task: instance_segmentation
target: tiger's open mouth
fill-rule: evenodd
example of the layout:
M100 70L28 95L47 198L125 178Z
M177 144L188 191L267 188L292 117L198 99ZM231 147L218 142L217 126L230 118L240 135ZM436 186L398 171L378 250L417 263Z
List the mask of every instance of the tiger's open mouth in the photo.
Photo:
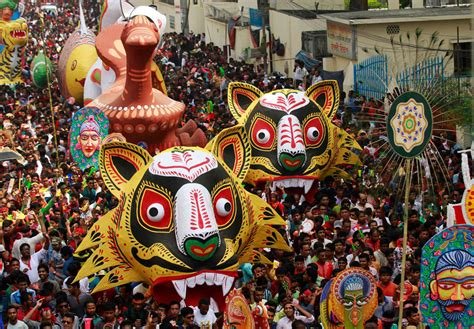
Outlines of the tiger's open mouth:
M225 305L225 297L230 291L234 285L235 277L227 274L217 272L201 272L187 277L160 283L154 285L154 298L160 302L167 302L175 300L179 301L182 300L188 306L197 306L200 299L204 297L209 298L211 306L216 312Z
M26 38L26 32L22 30L14 30L10 32L11 37L15 38L16 39L22 39Z

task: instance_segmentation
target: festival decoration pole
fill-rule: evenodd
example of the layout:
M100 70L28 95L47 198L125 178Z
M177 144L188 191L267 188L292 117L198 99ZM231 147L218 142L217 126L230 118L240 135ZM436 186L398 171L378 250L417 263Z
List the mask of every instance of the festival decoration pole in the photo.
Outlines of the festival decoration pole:
M47 84L49 99L49 103L50 107L53 132L54 144L56 152L56 167L58 170L56 174L56 182L58 181L59 177L59 152L57 140L57 136L54 113L52 96L50 82L50 73L48 69L47 68L46 73ZM42 46L44 55L45 57L47 54L45 46L44 27L44 16L42 12L39 13L40 18L41 28L41 33L43 44Z
M403 312L403 306L404 302L403 300L405 287L404 287L406 267L406 260L407 238L408 225L409 203L409 198L411 182L412 164L411 166L412 159L408 158L406 161L405 174L405 203L404 207L403 242L402 261L401 268L401 274L399 307L399 311L398 328L402 328Z

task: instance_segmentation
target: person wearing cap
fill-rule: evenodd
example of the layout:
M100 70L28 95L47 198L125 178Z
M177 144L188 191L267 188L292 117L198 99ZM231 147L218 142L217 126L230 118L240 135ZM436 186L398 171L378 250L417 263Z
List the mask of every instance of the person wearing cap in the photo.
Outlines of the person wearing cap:
M317 297L316 293L313 293L310 289L306 289L302 294L300 297L300 303L299 301L300 306L304 309L309 313L314 314L315 310L314 308L315 304L316 297Z
M64 266L64 260L61 254L61 249L63 245L62 240L59 236L55 236L51 238L51 247L48 252L48 260L53 263L53 268L54 266L55 271L54 273L50 273L50 276L55 279L62 279L62 270Z

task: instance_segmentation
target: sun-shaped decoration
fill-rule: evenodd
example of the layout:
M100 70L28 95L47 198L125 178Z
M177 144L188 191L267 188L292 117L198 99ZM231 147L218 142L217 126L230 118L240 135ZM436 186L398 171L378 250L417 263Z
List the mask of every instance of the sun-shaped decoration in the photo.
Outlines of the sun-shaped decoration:
M423 151L430 140L432 132L432 115L430 106L424 96L415 92L407 92L396 98L391 107L387 119L387 125L388 139L393 150L401 156L405 158L410 158L418 155Z
M359 64L357 70L365 74L357 84L361 89L361 96L367 96L365 102L351 107L355 114L350 123L356 126L357 130L367 132L367 140L358 141L364 149L361 156L362 160L367 166L363 172L364 185L395 194L398 201L402 200L406 182L410 182L410 190L420 197L423 208L431 207L432 212L445 212L447 207L438 208L436 199L440 190L449 193L452 188L446 157L451 151L456 142L457 125L471 119L472 91L464 82L458 84L458 79L453 77L453 51L445 45L445 41L437 31L425 38L420 28L400 35L398 39L393 38L374 47L374 56L363 62L370 63L374 58L384 63L385 70L375 70L367 64ZM364 95L363 89L367 91L369 95ZM410 168L406 167L410 159ZM362 49L369 54L369 49ZM369 81L366 75L371 75Z

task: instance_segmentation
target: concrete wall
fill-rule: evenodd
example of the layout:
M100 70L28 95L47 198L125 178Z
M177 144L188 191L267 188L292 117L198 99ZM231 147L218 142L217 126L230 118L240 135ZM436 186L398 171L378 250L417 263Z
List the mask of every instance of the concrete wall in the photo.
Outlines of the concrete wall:
M402 35L404 43L408 43L407 32L411 34L411 44L415 45L414 38L415 31L418 27L422 29L422 33L420 37L420 45L428 48L432 33L439 32L438 37L440 41L444 39L444 43L441 48L453 50L451 42L456 40L457 26L459 26L460 40L465 39L472 39L472 27L468 19L463 20L449 21L443 21L421 22L390 24L400 26L400 34ZM398 46L392 47L390 43L390 37L387 33L386 29L388 24L367 24L367 25L357 25L357 58L359 62L374 55L374 45L386 52L388 56L393 56L394 52L398 58L401 53L401 48ZM404 46L404 52L406 56L411 59L410 62L415 62L416 53L415 47L409 48ZM419 58L425 54L425 50L421 49L418 54ZM395 35L395 41L399 42L399 35ZM368 53L363 51L363 48L367 48L370 50ZM430 52L433 56L436 52ZM398 60L395 62L399 63L402 61Z
M203 0L197 0L197 5L196 3L195 5L193 0L190 1L189 16L189 31L198 34L205 32L204 15L204 7Z
M217 46L222 47L225 45L229 44L229 39L227 31L227 24L224 22L218 21L210 17L205 17L204 21L206 37L206 42L210 43L211 42Z
M194 4L195 0L190 0L189 25L189 31L196 33L194 34L206 33L205 21L204 16L206 15L205 10L205 5L211 3L234 2L236 1L231 0L196 0L198 3ZM252 6L255 2L255 9L257 0L240 0L239 3L239 7L240 5L247 7ZM243 2L242 5L240 2Z
M285 45L285 55L281 57L273 54L273 70L284 73L285 66L289 67L289 76L293 77L294 56L302 49L302 32L307 31L311 31L326 30L326 22L322 19L308 19L306 20L280 12L274 10L270 10L270 17L271 31L275 39L279 38L281 43Z
M165 15L167 19L167 23L166 32L178 32L178 33L182 31L181 26L181 21L182 17L181 12L179 6L180 4L180 0L175 0L175 5L171 5L163 2L158 2L157 5L157 10L161 13ZM174 28L171 28L170 23L171 19L172 20L172 16L174 19Z
M205 17L205 23L206 42L211 42L215 45L221 47L225 46L230 44L229 37L227 31L227 23L225 22L215 20L210 17ZM249 34L248 27L236 26L235 30L236 34L235 43L235 49L231 51L231 58L238 59L242 54L246 48L251 47L251 42Z
M374 49L376 45L379 51L389 57L390 66L388 71L399 72L416 62L416 54L415 47L403 47L404 58L400 46L391 47L390 38L386 30L388 24L366 24L364 25L357 25L356 42L356 46L357 60L353 61L342 57L336 56L324 59L323 64L323 68L330 71L345 70L345 76L344 89L346 92L354 88L353 81L353 65L377 54ZM433 32L439 31L439 40L444 39L444 43L441 48L453 50L453 46L452 42L456 40L456 27L459 26L460 34L460 40L472 39L472 26L467 18L463 20L397 23L392 25L399 25L404 44L409 42L406 35L409 30L411 37L411 44L414 44L414 34L417 27L423 30L420 40L420 45L427 48ZM454 68L454 59L447 64L447 74L450 74ZM426 50L419 50L418 55L419 62L425 56ZM394 39L397 43L399 40L399 34ZM432 50L427 56L436 54ZM438 55L444 55L444 52L439 52Z

